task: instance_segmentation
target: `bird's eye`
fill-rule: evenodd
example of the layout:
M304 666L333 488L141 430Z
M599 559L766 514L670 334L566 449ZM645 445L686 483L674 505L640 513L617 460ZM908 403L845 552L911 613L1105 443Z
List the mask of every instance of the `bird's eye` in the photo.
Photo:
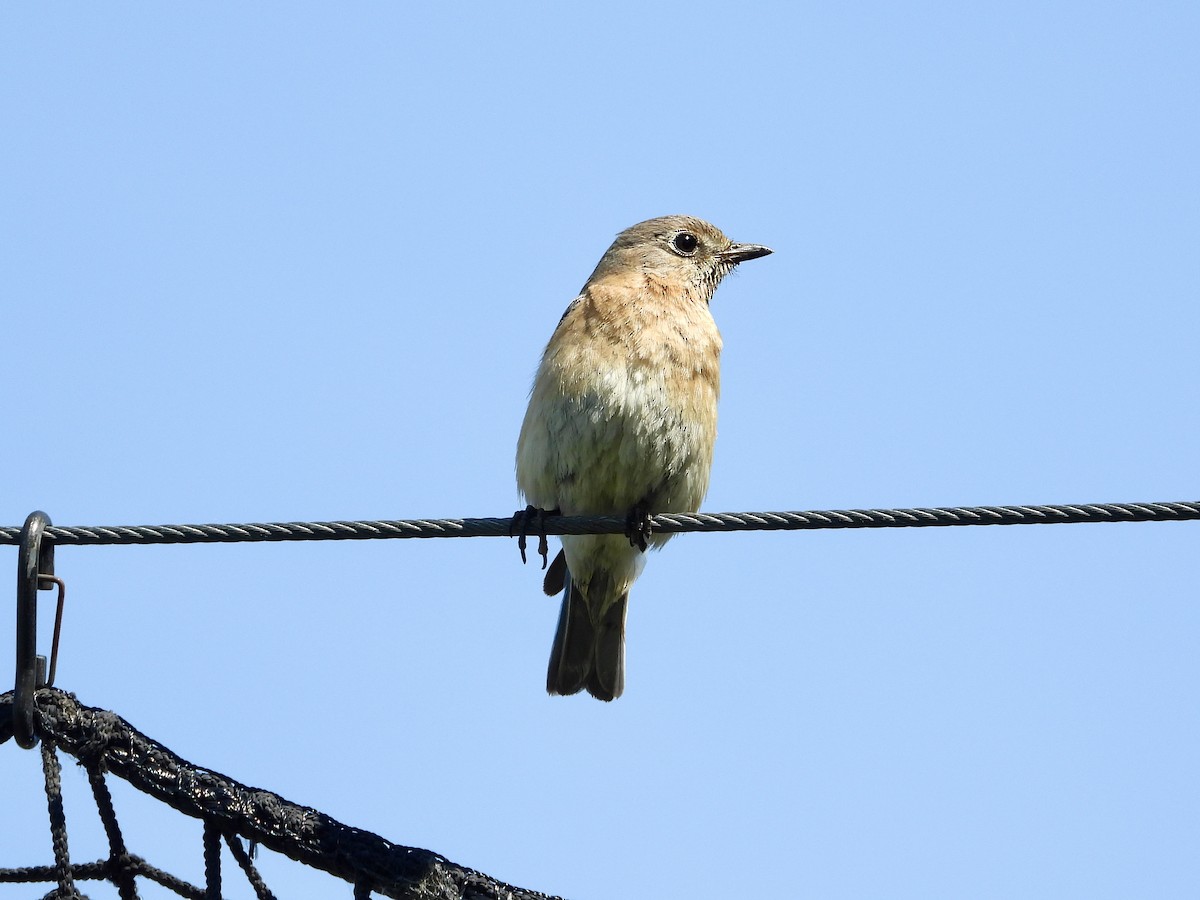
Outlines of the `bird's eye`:
M698 245L698 239L694 234L684 231L675 235L671 242L673 248L682 255L689 256L695 253Z

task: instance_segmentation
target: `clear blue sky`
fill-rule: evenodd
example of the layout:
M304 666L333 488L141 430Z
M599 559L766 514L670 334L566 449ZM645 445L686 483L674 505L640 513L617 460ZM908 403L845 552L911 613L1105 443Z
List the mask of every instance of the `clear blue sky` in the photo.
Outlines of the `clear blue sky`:
M720 433L708 511L1196 499L1200 494L1200 13L1194 3L689 4L526 5L369 4L7 4L0 13L0 236L6 470L0 500L4 525L42 507L61 525L509 515L517 506L512 453L534 367L552 328L617 230L650 216L687 212L777 251L726 280L713 304L726 341ZM572 897L1195 898L1200 840L1200 523L682 536L651 560L631 599L627 694L614 704L544 695L544 671L558 608L508 540L60 549L57 568L70 586L58 683L89 704L112 709L186 758L403 843L428 848L515 884ZM51 860L37 756L0 746L0 866ZM123 788L116 793L132 850L195 879L202 869L198 825ZM349 896L349 888L266 851L260 865L279 896ZM81 771L66 772L73 856L95 859L103 842ZM0 640L0 674L10 670L11 637Z

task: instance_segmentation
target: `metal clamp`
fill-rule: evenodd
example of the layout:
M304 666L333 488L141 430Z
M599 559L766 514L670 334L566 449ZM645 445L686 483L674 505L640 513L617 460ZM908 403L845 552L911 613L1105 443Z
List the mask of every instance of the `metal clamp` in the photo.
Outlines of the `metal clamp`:
M44 512L36 511L28 515L20 535L17 578L16 675L13 703L13 731L16 742L23 748L32 749L38 742L34 727L34 692L45 683L46 658L36 653L37 609L37 592L44 584L47 590L57 579L41 576L53 576L54 568L53 540L45 534L52 522ZM59 612L61 617L62 592L60 588Z

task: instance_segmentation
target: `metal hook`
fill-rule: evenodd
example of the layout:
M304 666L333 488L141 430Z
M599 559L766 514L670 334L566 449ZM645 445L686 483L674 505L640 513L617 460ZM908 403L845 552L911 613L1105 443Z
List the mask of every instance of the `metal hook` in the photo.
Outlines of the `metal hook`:
M48 582L57 587L58 592L49 669L49 673L45 680L44 684L38 686L52 687L55 680L65 597L65 582L61 579L45 573L39 573L39 588L45 590L50 588L44 583Z
M17 586L16 657L16 677L13 702L13 729L16 742L23 748L32 749L38 742L34 728L34 691L45 682L45 657L39 657L36 652L37 597L42 575L52 576L54 571L53 541L45 532L52 523L44 512L35 511L28 516L22 529L19 542Z

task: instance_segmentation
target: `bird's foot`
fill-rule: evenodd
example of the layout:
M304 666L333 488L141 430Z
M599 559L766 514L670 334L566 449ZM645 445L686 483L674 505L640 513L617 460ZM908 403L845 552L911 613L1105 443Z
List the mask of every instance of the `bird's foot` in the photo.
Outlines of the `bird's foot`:
M651 519L651 514L644 502L639 502L629 511L626 522L626 529L625 533L629 540L631 545L645 552L652 534Z
M548 511L529 504L524 510L518 510L514 515L509 528L509 536L517 536L520 555L523 564L527 562L526 550L527 546L527 538L531 525L536 524L536 532L539 538L537 550L542 559L542 569L547 568L548 558L548 541L545 529L546 516L560 514L558 509Z

